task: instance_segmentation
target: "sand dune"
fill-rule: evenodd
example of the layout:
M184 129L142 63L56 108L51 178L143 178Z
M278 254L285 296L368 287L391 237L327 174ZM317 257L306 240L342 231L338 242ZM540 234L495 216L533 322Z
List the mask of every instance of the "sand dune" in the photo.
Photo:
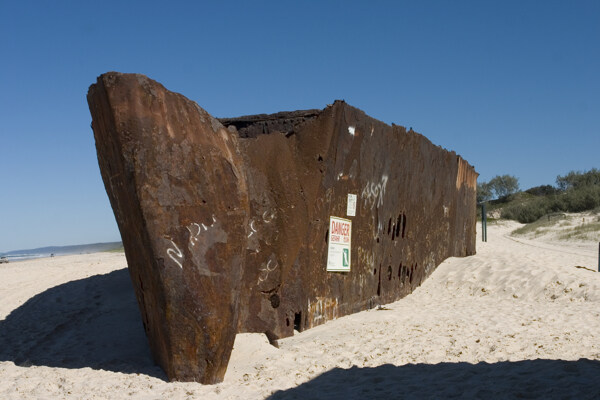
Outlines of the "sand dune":
M476 257L447 259L415 293L380 310L370 310L339 319L280 341L280 349L270 346L265 336L257 334L239 334L224 383L211 386L189 383L168 383L163 372L153 364L127 273L124 255L108 253L59 257L0 265L0 399L42 398L150 398L243 398L307 399L312 398L516 398L600 398L600 273L589 271L597 269L597 243L548 242L537 238L508 236L518 224L504 223L488 226L488 243L479 243Z

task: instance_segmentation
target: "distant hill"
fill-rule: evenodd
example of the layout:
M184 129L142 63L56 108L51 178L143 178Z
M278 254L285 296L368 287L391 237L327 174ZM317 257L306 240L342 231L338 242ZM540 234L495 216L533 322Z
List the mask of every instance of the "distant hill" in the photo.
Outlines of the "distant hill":
M123 248L122 242L109 242L107 243L100 243L64 246L51 246L39 248L22 250L15 250L3 253L0 253L0 256L5 256L12 260L22 260L32 258L46 257L52 254L57 255L86 254L91 253L118 250Z

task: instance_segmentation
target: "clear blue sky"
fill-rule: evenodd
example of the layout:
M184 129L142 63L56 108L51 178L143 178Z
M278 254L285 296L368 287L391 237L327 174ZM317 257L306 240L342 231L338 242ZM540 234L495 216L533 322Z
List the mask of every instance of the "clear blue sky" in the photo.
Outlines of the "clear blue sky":
M600 166L600 1L288 1L190 2L140 1L0 1L0 251L37 247L121 240L100 176L85 92L99 74L112 70L142 73L197 102L216 117L322 107L339 98L383 121L411 127L447 149L455 150L475 166L484 182L498 174L515 174L524 188L553 183L558 174Z

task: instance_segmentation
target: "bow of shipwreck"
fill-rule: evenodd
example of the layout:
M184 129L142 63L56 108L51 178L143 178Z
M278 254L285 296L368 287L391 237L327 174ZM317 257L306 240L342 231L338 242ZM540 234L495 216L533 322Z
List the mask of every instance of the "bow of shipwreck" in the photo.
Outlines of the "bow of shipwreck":
M216 120L195 103L142 75L110 72L99 77L87 94L101 173L121 234L133 285L153 355L170 379L213 383L222 381L237 332L263 332L273 340L319 325L325 321L400 299L411 292L447 257L475 254L476 171L459 156L432 144L426 137L397 125L388 126L340 100L322 110L297 111Z

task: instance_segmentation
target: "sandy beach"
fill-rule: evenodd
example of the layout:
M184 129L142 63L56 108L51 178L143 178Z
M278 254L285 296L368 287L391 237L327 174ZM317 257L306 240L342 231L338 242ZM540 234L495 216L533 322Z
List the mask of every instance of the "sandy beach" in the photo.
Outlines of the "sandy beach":
M263 334L238 334L224 383L208 386L193 383L167 382L163 371L153 364L122 253L105 253L47 258L0 265L0 399L80 398L85 399L132 398L138 399L190 398L248 399L489 398L600 398L600 275L597 271L598 241L561 241L541 235L509 236L510 232L521 225L510 221L488 225L488 243L482 243L478 235L477 256L447 259L414 293L394 303L339 319L279 341L279 348L272 347Z

